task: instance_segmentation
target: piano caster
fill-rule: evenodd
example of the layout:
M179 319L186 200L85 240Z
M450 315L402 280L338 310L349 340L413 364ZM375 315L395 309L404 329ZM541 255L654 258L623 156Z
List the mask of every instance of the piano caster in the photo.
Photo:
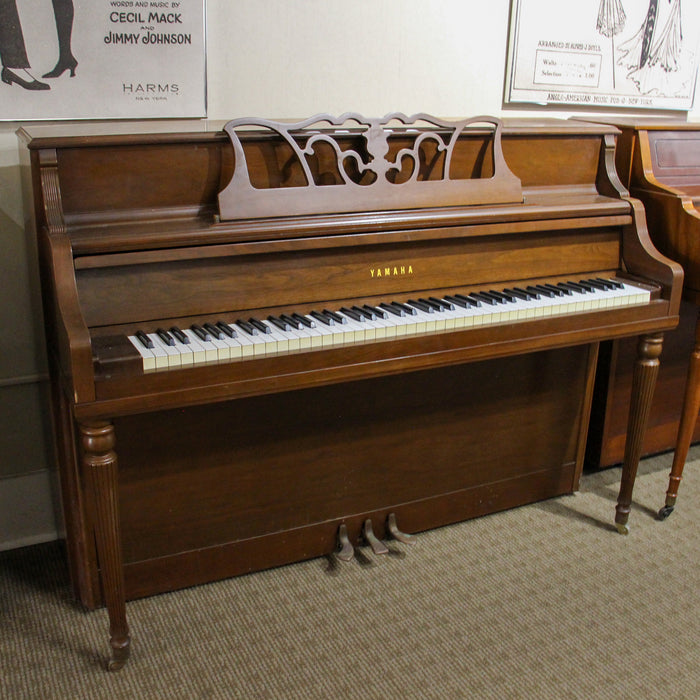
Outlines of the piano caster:
M619 534L624 535L628 535L629 533L629 527L627 523L623 523L615 522L615 526Z
M415 544L415 537L400 530L397 525L395 513L390 513L387 518L387 529L393 538L398 541L405 544Z
M372 549L375 555L381 555L388 554L389 551L385 544L379 540L374 533L371 519L366 519L363 528L363 536Z
M336 554L337 558L342 561L347 562L351 561L354 555L354 549L348 537L347 528L345 524L340 524L338 531L338 542L340 549Z
M665 505L658 511L657 518L662 521L669 517L674 510L677 498L676 494L668 495L667 493L665 501ZM676 491L677 489L677 483L676 485Z
M107 670L111 672L115 672L122 669L129 657L130 653L130 639L127 638L126 642L120 645L112 645L112 656L107 663Z
M661 522L670 516L674 509L674 505L666 505L658 511L657 517Z

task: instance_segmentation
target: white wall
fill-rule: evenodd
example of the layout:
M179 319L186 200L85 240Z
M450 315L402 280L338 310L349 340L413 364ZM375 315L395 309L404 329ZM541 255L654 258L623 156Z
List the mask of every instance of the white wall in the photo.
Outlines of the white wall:
M574 112L541 109L504 110L502 106L510 0L352 0L239 0L207 3L208 116L213 119L253 116L276 118L302 118L322 111L337 115L349 110L376 117L392 111L427 112L443 118L487 114L499 116L571 116ZM43 353L33 256L25 243L15 123L0 123L0 327L14 331L0 334L0 549L56 538L57 530L49 494L47 472L52 466L47 432L48 414ZM0 100L12 99L12 91L21 88L0 83ZM688 113L691 120L700 120L700 106Z

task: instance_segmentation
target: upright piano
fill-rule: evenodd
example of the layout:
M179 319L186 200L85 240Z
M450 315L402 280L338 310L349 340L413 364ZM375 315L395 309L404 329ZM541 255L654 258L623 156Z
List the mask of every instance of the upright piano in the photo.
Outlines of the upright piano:
M27 184L28 230L36 235L53 391L53 412L69 560L75 595L89 608L106 605L110 621L111 669L120 669L130 652L125 600L317 556L351 558L358 545L386 553L389 538L406 542L423 530L574 491L581 472L600 342L630 336L638 339L626 454L615 518L618 531L626 533L638 460L665 331L677 325L683 270L658 252L648 238L643 207L621 185L614 168L615 127L555 120L502 122L489 116L452 122L425 115L345 116L320 115L294 124L255 119L188 125L129 124L101 133L96 126L24 127L19 133Z
M685 272L679 326L667 339L664 352L664 367L659 377L657 396L652 408L644 452L675 449L665 504L658 513L662 520L673 511L689 447L692 441L700 439L700 322L698 314L700 309L700 124L673 119L616 118L612 123L620 129L616 154L617 169L624 185L645 207L649 230L654 245L667 256L681 264ZM607 407L597 411L602 461L606 461L606 454L615 454L614 444L620 440L620 424L614 415L624 408L629 391L629 374L625 368L630 358L630 347L623 341L616 341L611 347L612 361L598 379L608 387L599 393Z

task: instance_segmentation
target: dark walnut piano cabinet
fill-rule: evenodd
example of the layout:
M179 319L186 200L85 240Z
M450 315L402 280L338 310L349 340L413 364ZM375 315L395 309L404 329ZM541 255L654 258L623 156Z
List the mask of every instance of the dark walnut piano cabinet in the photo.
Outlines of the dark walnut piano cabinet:
M665 517L673 510L690 442L700 440L700 324L697 319L700 306L700 123L684 122L677 119L617 118L613 124L620 129L616 153L617 168L624 185L645 207L650 235L655 246L667 256L681 264L685 273L679 327L666 336L663 360L644 444L645 454L676 448L665 506L658 515ZM602 348L601 355L609 359L607 364L602 364L596 393L598 404L589 453L592 463L611 464L621 461L625 427L620 419L628 404L631 378L628 366L633 350L629 341L617 341Z
M681 268L659 254L648 239L643 208L622 188L614 169L615 128L574 122L477 120L456 125L431 118L376 120L320 116L293 126L243 119L225 129L212 124L125 125L121 134L91 126L31 127L19 131L26 172L31 236L37 237L53 392L53 411L70 568L76 596L88 607L108 606L114 670L124 664L129 648L125 600L336 552L345 558L362 542L382 551L382 540L575 491L582 467L599 344L610 339L638 337L628 446L615 522L626 533L635 475L664 332L677 324L682 280ZM251 356L183 365L151 368L162 360L143 360L133 335L209 323L237 331L242 344L266 342L273 334L246 337L245 324L251 318L277 332L273 319L320 313L316 324L335 339L311 347L280 345L256 345ZM612 291L589 289L595 302L569 303L567 283L600 278L623 280L642 296L622 305L598 301ZM351 316L388 305L386 329L347 331L353 324L328 325L324 311ZM522 299L503 291L548 284L558 289L553 313L547 293ZM392 314L413 300L428 307L417 320ZM429 299L440 300L432 317Z

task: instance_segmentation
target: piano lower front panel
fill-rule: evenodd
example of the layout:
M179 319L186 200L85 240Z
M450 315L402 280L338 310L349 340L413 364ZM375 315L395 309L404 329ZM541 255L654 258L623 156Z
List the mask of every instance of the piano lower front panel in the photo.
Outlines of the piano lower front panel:
M577 487L597 349L595 344L269 395L216 404L116 418L121 524L127 595L131 599L327 554L335 550L338 525L344 521L356 545L364 517L372 517L376 534L383 537L387 514L396 512L400 529L413 533L569 492ZM100 604L98 588L82 600ZM83 580L99 580L89 570Z

